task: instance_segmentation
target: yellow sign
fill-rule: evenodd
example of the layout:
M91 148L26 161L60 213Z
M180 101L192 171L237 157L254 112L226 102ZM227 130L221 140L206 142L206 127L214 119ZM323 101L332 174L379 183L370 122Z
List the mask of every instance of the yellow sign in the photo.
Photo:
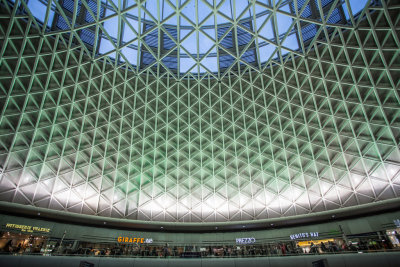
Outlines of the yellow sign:
M326 243L330 241L332 242L335 240L331 238L331 239L314 240L304 241L302 241L298 242L298 245L302 247L303 246L310 246L312 241L315 245L319 245L321 242Z
M10 228L22 230L20 231L25 232L31 232L29 233L38 232L46 232L46 233L50 232L50 228L46 228L34 226L24 225L13 224L7 223L6 226L6 228Z
M119 236L117 240L118 240L119 243L144 243L144 238L137 238L127 237L123 237Z

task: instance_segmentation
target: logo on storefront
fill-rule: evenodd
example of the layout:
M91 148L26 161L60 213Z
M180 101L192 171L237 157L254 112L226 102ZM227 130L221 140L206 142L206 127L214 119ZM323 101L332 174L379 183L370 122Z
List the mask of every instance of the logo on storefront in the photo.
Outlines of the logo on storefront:
M256 242L256 239L253 237L249 237L251 238L236 238L236 244L252 244Z
M146 238L148 239L143 238L131 237L125 237L119 236L117 239L118 243L153 243L153 239L151 238Z
M317 237L319 236L319 233L317 232L305 232L303 233L299 233L291 235L290 236L291 240L300 239L302 238Z

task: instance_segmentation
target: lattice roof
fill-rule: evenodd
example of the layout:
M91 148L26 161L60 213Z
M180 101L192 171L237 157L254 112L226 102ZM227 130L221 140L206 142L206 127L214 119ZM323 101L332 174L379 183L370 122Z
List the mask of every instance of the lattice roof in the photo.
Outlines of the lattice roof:
M354 1L295 1L248 1L219 2L192 0L179 4L160 0L156 10L161 10L161 2L172 8L170 15L155 18L149 1L70 1L2 1L0 12L0 36L2 43L0 54L0 200L78 213L139 220L194 222L235 221L283 217L337 209L399 197L400 192L400 99L399 95L400 75L399 4L395 1L370 1L356 13ZM195 18L187 17L183 9L200 3L208 8L205 17L199 20L197 9ZM226 3L233 11L229 17L222 8ZM192 51L188 41L193 34L196 48ZM236 5L244 9L238 16ZM225 19L218 25L219 16ZM201 49L203 38L207 41Z

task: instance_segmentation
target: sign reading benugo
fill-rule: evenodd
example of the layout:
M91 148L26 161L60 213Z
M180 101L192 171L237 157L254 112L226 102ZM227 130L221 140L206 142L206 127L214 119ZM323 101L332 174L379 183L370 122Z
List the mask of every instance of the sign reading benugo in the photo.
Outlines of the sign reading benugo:
M118 243L152 243L153 241L153 240L148 238L148 239L132 237L125 237L119 236L117 239Z
M35 226L23 225L7 223L6 226L6 228L17 229L21 230L23 232L31 232L29 233L38 232L46 232L46 233L50 232L50 228L39 227Z

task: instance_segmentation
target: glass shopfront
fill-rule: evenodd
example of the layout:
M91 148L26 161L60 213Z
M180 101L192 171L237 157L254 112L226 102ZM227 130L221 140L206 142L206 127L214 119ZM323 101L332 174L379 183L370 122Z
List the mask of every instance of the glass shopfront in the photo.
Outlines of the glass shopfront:
M387 235L390 241L393 246L393 247L400 248L400 227L397 227L399 228L391 229L386 231L386 235Z
M351 236L346 241L340 236L330 238L302 240L280 240L275 242L269 241L261 241L253 244L237 245L234 241L230 244L226 241L219 244L194 243L184 244L175 242L167 243L160 242L146 243L122 243L115 240L100 242L87 240L87 241L62 238L58 238L41 235L18 233L9 231L1 233L0 246L1 253L22 254L66 255L107 256L136 257L242 257L265 256L282 256L300 254L318 254L331 253L366 252L383 250L387 251L383 243L376 234L359 236L360 237ZM388 231L388 236L394 245L392 249L399 249L398 241L393 231Z
M4 215L0 219L0 252L10 254L67 255L76 255L114 257L244 257L267 256L281 256L301 254L350 253L367 253L379 251L389 251L400 250L400 227L388 223L371 231L372 227L364 227L366 221L355 221L349 220L345 222L287 228L252 231L245 230L233 232L189 233L172 233L164 231L144 232L125 229L116 229L85 226L16 217Z
M2 232L0 235L0 251L7 253L44 253L44 249L46 245L48 236L46 236L35 234L18 233L18 232L9 231L7 232Z
M296 245L298 250L302 253L311 253L315 254L331 252L332 253L339 251L339 247L345 242L342 239L338 238L331 238L327 239L320 239L316 240L298 241Z

